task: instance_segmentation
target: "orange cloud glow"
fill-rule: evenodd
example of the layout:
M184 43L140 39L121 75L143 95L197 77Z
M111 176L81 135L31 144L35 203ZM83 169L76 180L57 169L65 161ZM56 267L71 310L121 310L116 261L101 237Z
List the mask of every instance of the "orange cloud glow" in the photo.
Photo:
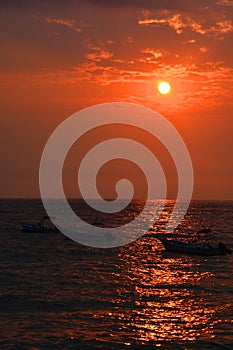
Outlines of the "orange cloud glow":
M66 27L71 28L77 32L81 32L81 28L76 28L75 25L75 20L68 20L55 18L47 17L46 20L47 23L53 23L65 26Z
M190 28L192 31L202 35L209 33L212 33L217 36L221 34L225 34L229 33L233 31L233 25L231 20L227 20L219 21L214 25L208 27L204 27L201 23L196 22L189 17L184 16L178 13L171 16L166 16L163 18L156 18L152 19L152 18L140 20L139 19L138 24L142 26L157 25L161 25L166 24L172 28L177 34L183 33L184 29Z

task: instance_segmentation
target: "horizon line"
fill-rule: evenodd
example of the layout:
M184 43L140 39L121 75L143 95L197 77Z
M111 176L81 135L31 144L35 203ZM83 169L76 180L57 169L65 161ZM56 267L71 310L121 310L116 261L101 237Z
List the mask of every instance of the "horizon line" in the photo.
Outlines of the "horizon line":
M233 198L192 198L191 201L233 201ZM9 196L11 197L1 197L0 199L3 200L8 200L12 199L12 200L16 199L27 200L42 200L42 198L40 197L13 197ZM164 198L166 199L158 198L149 198L151 199L145 198L135 198L132 200L163 200L168 201L172 200L174 201L178 199L176 198ZM84 200L85 202L85 199L81 197L70 197L65 199L70 200ZM102 199L109 201L115 200L114 199L114 198L107 197ZM63 198L59 198L53 197L55 198L47 198L45 199L52 200L60 200ZM101 200L98 198L88 198L88 200ZM128 198L122 198L119 200L128 200ZM185 199L180 199L180 201L185 201Z

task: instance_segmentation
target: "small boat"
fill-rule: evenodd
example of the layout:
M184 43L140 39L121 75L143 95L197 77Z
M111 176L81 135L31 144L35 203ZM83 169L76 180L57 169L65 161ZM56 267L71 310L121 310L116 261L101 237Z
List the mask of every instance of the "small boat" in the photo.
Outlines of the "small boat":
M162 243L165 249L170 252L176 252L189 254L202 255L209 256L222 255L231 254L230 248L229 250L224 243L220 242L219 242L217 247L213 247L210 243L204 242L198 244L191 241L186 242L176 239L168 239L165 237L158 237L158 238Z
M174 230L172 234L166 235L157 235L157 237L161 242L166 250L170 252L176 252L190 254L210 256L231 254L231 250L223 243L219 242L217 246L210 245L212 231L211 226L212 228L215 212L215 207L212 211L210 227L202 227L201 229L201 225L203 214L203 209L201 212L201 217L198 230L190 231L186 233L182 233L183 229L178 227Z
M30 233L36 232L41 233L54 232L58 232L58 230L51 222L49 217L45 215L39 223L34 223L20 222L21 226L23 232L32 232ZM47 221L47 225L46 223Z

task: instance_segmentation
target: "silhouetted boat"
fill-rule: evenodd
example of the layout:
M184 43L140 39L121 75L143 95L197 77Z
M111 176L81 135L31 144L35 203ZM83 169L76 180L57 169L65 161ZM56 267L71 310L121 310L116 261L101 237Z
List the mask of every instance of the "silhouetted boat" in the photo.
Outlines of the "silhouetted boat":
M182 228L177 227L174 231L172 235L158 235L157 237L161 242L166 250L170 252L176 252L190 254L210 256L231 254L231 250L227 248L225 244L221 242L218 243L218 246L214 246L210 244L213 221L215 213L215 208L213 207L211 219L210 227L206 228L201 228L200 230L203 214L202 210L201 215L199 226L199 230L195 231L188 232L186 235L181 232Z
M187 242L182 241L177 239L168 239L165 237L158 237L158 238L162 243L166 251L172 252L176 252L189 254L202 255L210 256L219 255L224 255L229 254L231 253L230 249L228 249L224 243L220 242L219 243L217 247L213 247L211 244L204 242L197 244L191 241Z
M22 229L25 232L29 232L34 233L32 232L44 233L48 232L49 233L54 232L58 232L58 230L51 222L49 217L48 216L44 216L40 222L35 224L35 223L20 222ZM45 224L46 220L49 220L49 226L47 223L47 225Z

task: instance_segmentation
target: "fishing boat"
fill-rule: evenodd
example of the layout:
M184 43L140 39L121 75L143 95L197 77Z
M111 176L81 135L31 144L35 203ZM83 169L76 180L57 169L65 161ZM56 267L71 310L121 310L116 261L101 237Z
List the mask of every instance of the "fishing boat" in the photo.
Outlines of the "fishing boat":
M212 229L215 213L215 208L213 208L209 227L202 227L203 213L203 209L201 212L201 216L198 230L194 230L184 233L182 227L178 227L170 234L165 235L160 233L157 237L163 245L166 251L190 254L210 256L231 254L231 250L223 243L219 242L217 246L213 246L210 242L211 242Z
M28 232L32 233L35 232L39 233L58 232L58 230L51 222L49 217L48 216L44 216L41 220L40 222L36 223L20 222L21 226L23 232Z
M172 252L186 253L188 254L203 255L210 256L231 254L231 250L223 243L219 242L217 246L213 246L210 242L211 236L211 228L203 228L191 234L191 239L190 235L174 234L169 238L164 235L158 235L157 237L161 242L166 250Z
M159 237L158 239L160 240L166 250L167 251L172 252L187 253L185 254L204 255L209 256L222 255L231 254L230 248L229 250L224 243L220 242L219 242L217 247L213 247L211 244L204 242L198 244L191 241L186 242L176 239L168 239L165 237Z

